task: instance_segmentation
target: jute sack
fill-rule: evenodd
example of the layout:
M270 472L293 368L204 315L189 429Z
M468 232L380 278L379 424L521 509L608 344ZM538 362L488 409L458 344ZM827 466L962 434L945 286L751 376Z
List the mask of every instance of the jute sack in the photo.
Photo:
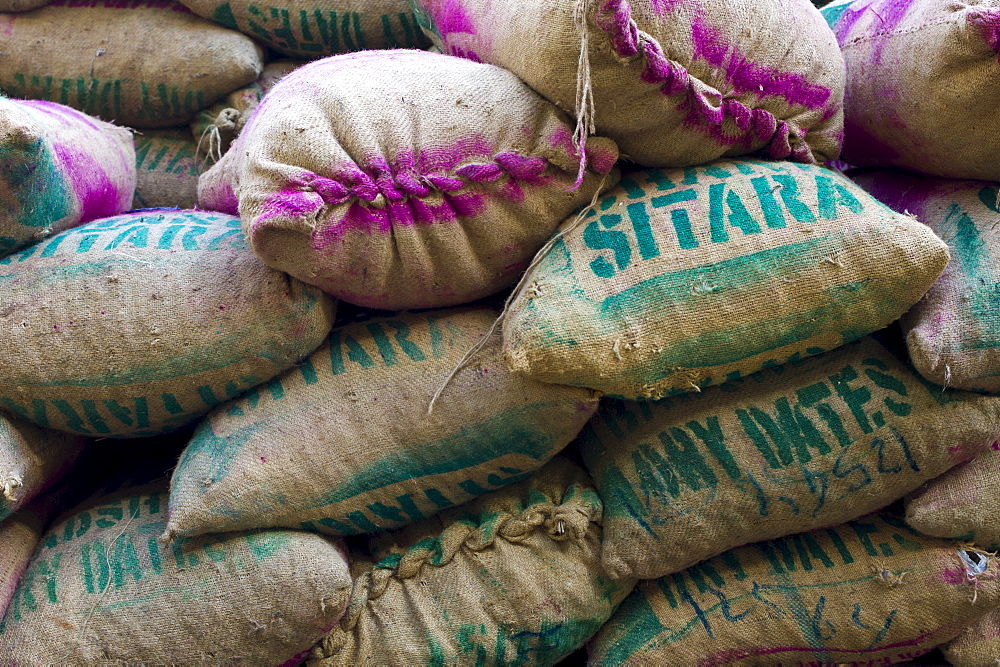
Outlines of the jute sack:
M28 507L5 519L0 521L0 619L4 614L6 609L41 537L44 527L44 517L32 507Z
M198 161L198 148L196 143L185 129L147 130L135 135L137 182L131 208L175 207L182 208L193 208L197 205Z
M0 154L4 155L0 169L0 257L52 234L88 221L121 213L129 207L136 184L135 156L130 132L126 129L102 122L63 105L41 101L12 100L0 97Z
M581 180L569 119L505 69L429 52L396 50L334 56L297 69L275 86L254 112L230 152L200 179L199 199L201 207L226 211L238 197L240 214L252 248L266 263L354 304L390 310L456 305L484 297L512 284L566 216L591 200L598 189L617 183L617 147L602 137L590 139ZM397 100L400 81L409 82L403 99Z
M720 161L697 168L632 172L578 224L572 218L561 229L563 236L527 276L503 323L504 348L512 368L543 381L591 387L616 396L651 399L699 389L778 363L834 348L890 324L925 293L949 261L947 247L925 226L906 216L896 214L838 173L821 167L741 159Z
M76 462L87 440L81 437L38 427L25 420L5 414L0 414L0 522L12 514L62 476ZM13 406L0 398L0 409L6 409Z
M351 552L354 586L348 610L339 624L314 648L309 665L435 665L512 664L552 665L582 645L597 631L634 586L634 580L614 582L602 572L599 562L601 503L584 471L558 457L530 479L401 530L370 539L369 548Z
M167 486L166 481L105 496L83 505L47 532L22 579L0 625L0 660L6 665L67 664L75 665L155 663L282 664L310 648L341 618L350 596L351 580L343 548L327 538L299 531L273 531L232 533L162 545L156 537L164 528Z
M427 414L432 395L468 349L485 337L498 314L494 309L478 307L377 319L334 329L326 342L306 360L264 386L214 410L196 431L173 475L168 532L184 535L262 527L299 527L339 535L374 532L414 521L529 476L572 440L597 408L599 397L590 390L541 383L509 373L503 362L499 341L495 336L475 366L463 368Z
M951 256L948 266L928 292L901 320L913 364L924 377L938 384L964 389L1000 392L1000 311L997 307L997 295L1000 291L1000 196L996 183L931 178L897 171L876 171L855 176L856 182L881 201L897 211L914 215L948 244Z
M995 609L985 616L979 619L952 641L942 647L944 656L950 664L959 667L995 667L1000 659L1000 609Z
M50 0L0 0L0 12L19 12L28 11L49 4Z
M881 508L989 446L1000 434L1000 398L930 386L871 337L826 354L762 371L753 376L695 393L650 403L607 400L579 437L583 455L605 502L605 538L602 560L608 573L649 578L663 576L740 545L846 521Z
M855 166L899 166L951 178L1000 180L1000 89L995 85L1000 75L1000 0L978 0L973 3L932 0L858 0L848 3L841 0L822 9L842 48L847 69L843 158Z
M723 156L758 152L771 158L820 163L839 155L843 118L844 65L834 37L810 1L732 0L728 2L633 0L514 0L411 0L421 24L446 53L503 66L565 111L582 117L583 125L615 140L624 155L645 166L673 167L701 164Z
M278 52L290 57L311 60L345 52L371 49L424 48L429 41L422 33L406 0L338 0L330 3L317 0L271 0L264 4L242 0L182 0L184 4L197 14L232 29L240 31Z
M4 276L0 304L0 330L4 331L4 345L0 346L0 408L46 427L100 437L146 436L175 429L250 388L268 380L304 358L326 338L332 324L333 302L318 290L263 265L246 246L238 217L202 211L152 209L99 220L73 229L0 260Z
M211 105L227 93L255 80L262 70L262 51L250 38L194 15L174 0L54 0L50 5L31 12L0 17L0 87L11 96L55 101L119 124L145 128L165 127L187 123L199 111Z
M221 155L227 152L233 140L242 129L247 119L263 97L279 80L302 64L291 60L279 60L265 65L259 78L254 83L227 94L221 101L198 113L189 125L198 147L198 153L213 162L221 159Z
M591 665L763 665L891 664L911 659L954 637L1000 603L1000 582L996 557L915 533L895 516L873 514L847 524L738 548L690 569L657 580L644 582L629 596L589 646Z
M985 451L972 460L930 481L907 499L906 520L914 528L925 534L937 537L967 540L980 547L993 550L1000 549L1000 496L997 491L1000 480L1000 444L994 443L992 448Z

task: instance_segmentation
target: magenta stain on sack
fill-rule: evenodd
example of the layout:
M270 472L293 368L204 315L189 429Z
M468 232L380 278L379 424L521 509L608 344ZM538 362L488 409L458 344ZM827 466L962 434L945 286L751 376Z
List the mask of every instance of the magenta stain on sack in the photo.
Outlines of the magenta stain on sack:
M942 573L942 579L947 585L958 586L963 585L968 583L967 575L964 569L956 569L946 568Z
M980 32L985 42L994 53L1000 54L1000 7L976 7L968 9L967 20L969 24L976 27Z
M0 35L12 35L14 24L17 17L16 15L2 15L0 18Z
M659 17L671 11L684 0L650 0L654 11Z
M74 147L56 143L53 147L55 153L63 167L68 180L73 184L74 191L81 205L80 223L116 215L128 206L123 196L102 167L89 154ZM127 198L131 202L131 192Z
M924 216L927 203L934 195L936 185L934 181L926 178L918 174L894 171L884 171L872 174L861 174L857 179L858 184L879 201L898 213L907 213L912 214L920 218Z
M866 15L872 18L864 28L865 35L870 37L871 50L871 62L880 63L883 51L888 42L887 37L893 33L904 18L912 4L912 0L869 0L852 3L849 9L845 10L834 26L834 31L839 44L843 47L860 19Z
M588 166L599 174L603 175L609 173L618 161L619 155L609 144L601 143L595 144L591 142L584 150ZM574 160L579 160L579 154L573 142L573 132L567 127L558 127L547 140L548 146L561 151L568 155Z
M695 59L703 59L716 68L725 68L726 79L736 93L745 94L749 93L759 97L781 97L790 104L815 109L823 107L830 98L831 93L829 89L811 82L801 74L783 71L753 62L740 50L739 46L730 42L718 29L707 24L698 14L692 19L692 37Z

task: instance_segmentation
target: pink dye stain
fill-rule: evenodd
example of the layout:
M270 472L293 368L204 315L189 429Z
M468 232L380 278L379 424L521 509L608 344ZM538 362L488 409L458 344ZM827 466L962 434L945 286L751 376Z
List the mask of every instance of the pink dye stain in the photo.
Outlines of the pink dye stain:
M479 136L457 140L453 145L401 151L390 160L380 155L368 156L359 160L359 164L334 168L333 179L306 171L292 179L286 187L265 199L263 209L254 222L254 227L276 218L314 217L323 207L348 204L342 213L315 230L312 240L314 249L320 250L338 242L346 234L352 232L389 234L394 228L456 222L461 218L473 217L482 213L487 206L487 195L473 186L477 183L489 183L503 179L492 196L519 203L526 196L521 184L543 185L552 181L547 160L539 156L523 156L510 152L495 153L492 144ZM609 169L613 164L612 158L598 151L598 161Z
M0 17L0 34L5 35L12 35L14 23L17 17L14 15L5 15Z
M716 68L724 68L727 81L736 93L751 93L761 97L775 96L784 98L788 103L814 109L824 106L830 98L830 89L811 83L801 74L786 72L752 62L739 48L723 36L719 30L707 24L702 17L695 15L692 22L692 37L695 59L703 59Z
M460 0L441 0L437 4L428 3L428 10L440 35L444 38L453 33L477 34L474 24Z
M946 584L954 586L959 586L967 583L967 578L964 569L952 569L946 568L942 573L942 579Z
M991 446L992 450L995 451L1000 451L1000 442L994 441Z
M920 218L924 216L927 203L934 195L936 185L934 181L913 173L892 171L885 171L870 175L862 175L857 178L858 184L874 197L881 202L898 213L910 213Z
M967 19L969 25L976 27L980 32L985 42L994 53L1000 54L1000 7L975 7L968 10Z
M124 207L120 204L122 196L101 165L87 153L65 144L54 144L54 152L63 166L68 180L72 183L75 192L81 204L80 221L85 222L118 214Z
M264 463L268 462L267 461L267 460L264 456L260 457L260 461Z

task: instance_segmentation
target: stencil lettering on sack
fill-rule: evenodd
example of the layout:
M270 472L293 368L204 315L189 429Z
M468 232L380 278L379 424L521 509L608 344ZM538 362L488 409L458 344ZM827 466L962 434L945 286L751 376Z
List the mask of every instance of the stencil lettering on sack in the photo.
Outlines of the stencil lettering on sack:
M835 220L840 206L857 215L864 211L863 205L849 190L829 176L812 172L804 174L747 160L735 163L736 173L712 165L684 170L685 178L679 183L672 182L660 169L642 173L643 184L638 182L639 175L623 178L620 184L626 192L626 199L615 196L604 197L587 218L597 218L584 226L583 241L588 249L604 252L590 261L590 270L599 278L612 278L637 262L659 258L661 254L700 248L707 241L711 244L725 244L738 237L765 233L769 229L785 229L789 223L808 224L820 219ZM752 200L745 200L746 195L729 186L725 180L737 174L760 174L750 179L754 194ZM697 184L703 175L712 176L712 182L707 187L693 188L683 186ZM807 201L800 185L816 191ZM702 213L707 199L708 216ZM764 168L781 173L765 173ZM669 224L664 216L669 210ZM651 194L655 190L664 194Z
M418 493L406 493L396 497L396 504L374 503L367 505L364 511L358 510L349 512L339 518L329 517L300 523L302 529L340 535L351 535L376 532L422 519L426 516L419 507L433 507L432 513L463 503L507 485L521 481L531 475L533 471L524 471L520 469L501 466L498 471L503 474L489 473L481 475L479 479L470 478L457 482L457 487L462 491L451 492L451 496L434 487L424 489Z
M223 399L219 397L211 385L197 386L198 404L192 409L185 409L173 393L162 393L157 396L135 396L130 401L81 399L72 403L64 399L31 399L30 404L5 396L0 396L0 405L9 411L44 427L56 426L83 435L97 436L125 431L134 436L150 436L170 432L188 423L196 416L242 394L248 389L260 384L260 378L249 376L225 382ZM151 403L158 422L163 424L153 429L150 419Z
M395 14L379 14L344 11L314 10L292 10L285 8L249 4L245 6L247 27L254 36L285 51L311 56L364 50L370 48L369 41L377 41L384 48L407 48L420 47L422 43L414 17L403 12ZM218 7L211 16L215 21L234 29L239 29L230 5L227 3ZM377 39L376 32L381 32L381 39Z
M817 638L819 647L836 636L841 627L848 627L853 635L859 629L871 632L870 647L877 647L889 631L898 610L874 609L855 602L850 618L826 618L825 613L826 601L839 590L880 578L905 576L905 572L886 569L846 579L797 584L794 579L798 573L836 570L864 558L887 558L922 551L918 534L897 518L880 515L881 524L855 520L838 527L791 536L730 551L683 571L655 580L656 589L672 610L688 606L694 615L680 627L660 628L656 640L668 643L679 641L701 630L713 639L719 627L739 623L756 624L760 616L792 619L806 638ZM767 562L770 578L763 582L751 579L738 556L752 549ZM805 606L805 599L815 600L810 609Z
M170 211L169 213L111 217L65 231L43 242L28 247L21 251L0 259L0 266L7 266L34 258L51 258L57 253L93 254L125 248L192 251L210 251L248 248L238 218L216 216L200 211ZM14 276L0 274L0 280Z
M792 395L777 398L769 407L749 405L735 410L728 418L713 416L673 426L657 434L657 442L640 442L631 452L633 479L638 481L636 499L643 507L629 508L640 518L643 513L660 514L660 507L676 505L676 499L693 492L716 488L721 478L730 480L742 492L755 498L760 516L780 514L819 516L828 503L844 503L880 476L919 473L921 469L901 432L889 422L907 418L914 407L905 400L910 394L904 382L890 374L887 365L876 357L863 360L860 370L849 364L823 381L799 389ZM667 399L647 405L620 401L604 403L598 414L601 430L619 442L677 399ZM722 424L739 424L745 442L751 442L762 460L762 480L738 461L741 454L730 451ZM592 449L602 437L590 426L582 433ZM754 373L750 378L759 381L782 369ZM641 520L649 533L656 532Z
M136 160L137 169L150 172L159 171L170 174L198 176L198 171L195 159L195 144L179 139L165 138L137 137L135 142Z
M48 533L20 582L0 627L0 636L4 633L9 623L20 621L49 605L65 604L67 594L71 602L85 596L84 604L89 606L104 599L105 592L125 589L133 584L210 564L231 563L242 569L254 562L263 561L283 549L289 538L279 533L257 532L243 535L250 558L240 558L229 536L205 536L197 538L177 538L166 547L158 541L166 526L161 493L153 493L146 496L135 496L79 513ZM123 597L120 601L93 608L97 612L111 612L134 605L145 604L150 596ZM186 591L189 596L200 596L202 579L217 571L206 569L207 575L192 575ZM149 595L177 593L180 589L163 588ZM67 570L76 571L77 582L67 581ZM80 559L67 567L76 556ZM59 548L69 542L73 546ZM95 539L94 531L101 531Z
M59 78L21 73L14 73L3 89L12 97L53 101L72 107L90 115L112 119L121 119L126 111L134 111L138 119L153 121L168 118L191 116L206 108L205 95L202 90L182 88L161 83L137 82L127 79L106 80L94 78ZM122 92L123 87L130 91L137 86L139 94L138 108L133 110L126 108L135 103L124 99Z

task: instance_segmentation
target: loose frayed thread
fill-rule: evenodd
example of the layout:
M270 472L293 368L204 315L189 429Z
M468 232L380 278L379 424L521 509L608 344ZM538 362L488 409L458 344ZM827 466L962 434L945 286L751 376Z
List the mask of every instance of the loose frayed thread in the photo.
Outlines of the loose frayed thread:
M223 157L223 143L222 132L226 131L227 135L234 136L241 126L242 117L238 109L226 108L221 111L211 125L207 126L202 132L195 150L195 160L200 172L210 164L216 163ZM206 155L204 161L199 161L200 152L207 137L208 142Z
M976 604L978 597L978 590L981 579L992 580L997 579L997 573L989 573L989 563L996 557L996 552L989 552L967 543L958 544L957 553L964 569L966 582L973 586L972 604Z
M581 187L584 179L587 165L586 152L587 137L596 132L595 121L596 112L590 63L590 54L588 16L592 13L594 0L578 0L574 3L573 16L575 29L580 38L580 50L577 67L575 106L576 122L573 137L573 145L578 154L579 164L577 177L573 190Z
M607 184L608 175L604 175L589 204L580 211L572 222L550 238L542 248L538 251L505 301L501 312L481 339L471 349L467 351L434 393L428 406L426 415L430 416L433 412L435 404L443 392L460 371L487 345L510 310L512 304L524 291L528 283L528 279L532 272L545 258L554 245L564 237L579 227L588 213L596 207L597 203Z
M23 480L19 477L11 475L3 483L2 490L4 499L12 503L17 501L18 499L15 495L16 490L23 487Z

